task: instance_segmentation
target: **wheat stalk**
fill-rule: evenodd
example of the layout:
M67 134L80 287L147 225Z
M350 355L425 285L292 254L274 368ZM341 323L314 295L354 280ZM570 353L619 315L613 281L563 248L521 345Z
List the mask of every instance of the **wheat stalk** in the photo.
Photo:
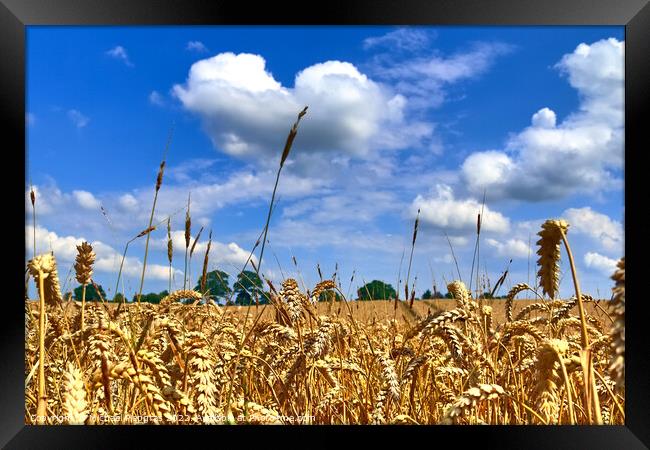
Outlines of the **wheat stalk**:
M173 244L171 234L171 217L168 217L167 224L167 238L168 236L167 245L167 254L169 265L169 288L168 292L171 292L172 286L172 270L173 248Z
M420 209L418 209L413 231L411 251L410 253L408 270L407 271L407 276L405 286L405 301L409 300L409 296L408 287L410 275L412 261L416 239L417 237L419 222ZM414 293L413 294L413 298L411 298L409 305L411 309L413 307Z
M191 234L191 226L190 203L190 193L188 193L188 202L187 207L184 227L185 249L185 261L184 278L183 289L186 289L187 285L187 272L188 256L188 252L190 244Z
M170 132L162 161L160 164L156 180L154 198L149 223L147 230L145 230L147 236L145 246L145 251L143 261L143 267L140 281L140 285L137 298L138 305L140 304L140 300L144 283L144 278L146 270L149 244L150 238L150 232L156 228L152 226L159 191L161 187L163 178L164 170L166 162L166 155L170 145L173 132L173 126Z
M45 320L46 312L45 307L46 303L54 303L55 301L51 291L58 291L58 279L54 279L57 273L56 266L56 262L52 254L43 254L35 257L28 262L28 269L31 275L37 284L39 292L39 345L38 386L37 423L42 424L46 423L47 393L45 379L45 337L46 333L45 326ZM50 289L45 289L47 285Z
M201 281L201 291L206 293L205 289L207 277L207 272L209 257L209 253L211 248L212 230L210 230L209 234L209 238L204 258L203 265ZM198 235L197 238L198 240Z
M268 229L274 204L275 197L278 185L280 174L286 160L290 152L294 140L297 134L298 126L302 117L306 114L308 106L304 106L306 107L299 113L296 121L293 125L288 135L282 154L279 167L276 176L275 184L273 190L270 204L263 235L262 244L256 272L259 277L259 269L261 265L267 238Z
M612 341L611 345L612 355L609 370L618 388L623 388L625 380L625 258L623 257L618 261L616 270L612 277L615 282L612 299L610 306L615 320L614 325L610 333Z

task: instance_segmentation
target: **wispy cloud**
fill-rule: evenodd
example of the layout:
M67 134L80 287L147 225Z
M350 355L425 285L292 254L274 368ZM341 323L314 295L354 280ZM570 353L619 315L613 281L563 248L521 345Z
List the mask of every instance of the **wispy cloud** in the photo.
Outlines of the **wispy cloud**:
M420 29L400 28L380 36L366 38L363 42L364 49L369 49L379 47L387 47L398 50L411 51L420 50L426 47L435 36L435 32L428 32Z
M400 33L384 35L379 42L410 48L411 52L389 50L376 53L367 67L368 73L377 79L394 87L394 89L406 98L411 109L423 110L440 107L446 99L449 86L466 80L475 79L489 70L500 56L509 54L516 49L513 45L501 42L475 42L454 53L446 54L431 46L420 31L406 31ZM406 36L412 39L407 41Z
M195 52L200 53L204 53L208 52L208 48L200 41L189 41L186 46L186 50Z
M79 111L75 109L70 109L67 114L69 119L77 128L81 128L85 127L89 123L90 119Z
M133 67L134 65L130 60L127 52L125 48L119 45L107 51L106 54L111 57L121 61L129 67Z
M157 106L164 106L165 103L164 98L158 91L155 90L150 93L148 98L150 103Z

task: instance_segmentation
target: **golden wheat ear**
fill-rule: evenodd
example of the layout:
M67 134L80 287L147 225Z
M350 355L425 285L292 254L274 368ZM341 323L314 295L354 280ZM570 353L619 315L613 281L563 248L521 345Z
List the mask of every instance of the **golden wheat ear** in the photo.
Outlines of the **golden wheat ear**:
M77 246L78 253L76 257L74 267L77 281L81 284L90 284L92 273L92 267L95 261L96 256L91 245L87 242L83 242L81 245Z
M470 294L465 284L462 281L456 280L450 283L449 283L447 287L449 292L451 293L456 301L458 308L466 308L470 300Z
M539 256L537 263L539 267L538 275L540 279L540 285L545 293L551 298L555 298L559 285L560 242L562 239L562 234L567 232L569 225L565 220L548 220L542 225L542 229L538 234L540 238L537 243L540 249L536 252Z
M171 304L176 302L182 299L189 299L195 301L200 301L203 297L203 293L192 290L185 290L181 289L170 293L162 299L160 303L161 307L167 307Z
M38 288L39 285L40 275L42 273L44 289L44 300L47 305L55 305L63 301L58 274L58 270L55 256L51 253L38 255L28 262L28 269Z
M82 373L73 363L69 362L63 375L63 391L62 408L67 420L67 424L78 425L84 424L88 416L88 404L86 398L86 391L84 385L84 381Z
M546 422L546 424L556 423L560 406L559 389L562 381L560 373L561 366L558 359L564 357L568 351L569 345L567 341L559 339L551 339L542 343L537 349L535 372L535 383L533 391L537 409Z
M513 320L512 312L514 299L517 294L525 290L532 290L528 284L524 283L519 283L512 287L508 293L506 299L505 308L505 312L506 318L509 322Z

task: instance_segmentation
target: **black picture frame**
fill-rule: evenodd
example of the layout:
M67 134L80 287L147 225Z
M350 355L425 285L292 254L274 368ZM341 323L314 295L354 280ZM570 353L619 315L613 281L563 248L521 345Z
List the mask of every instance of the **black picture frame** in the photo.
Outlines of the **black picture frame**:
M486 427L308 427L331 432L328 438L333 443L348 437L338 433L361 432L368 437L384 437L386 432L404 434L396 438L423 438L428 445L438 445L442 437L466 444L468 436L484 447L624 449L647 448L650 444L648 336L644 328L647 316L643 314L642 277L644 246L648 240L639 235L644 222L637 217L643 213L642 194L643 183L641 153L650 150L647 120L650 95L650 5L648 0L503 0L495 1L473 0L338 0L312 4L305 2L181 1L157 0L124 1L114 0L0 0L0 123L4 152L2 177L12 210L7 212L7 236L21 236L20 214L25 214L24 182L18 169L25 161L20 152L25 146L25 27L32 25L202 25L243 24L311 25L334 24L434 25L625 25L625 250L627 262L627 291L631 301L627 315L626 396L626 426ZM5 261L10 269L10 290L2 300L6 320L0 328L2 352L0 360L0 444L5 448L118 448L135 446L139 439L162 439L196 446L207 437L198 435L218 430L240 442L251 437L251 430L285 446L288 432L274 427L155 427L41 427L24 425L24 309L18 300L24 287L21 269L25 260L25 246L21 239L9 237L8 241L14 246ZM306 426L290 430L305 433Z

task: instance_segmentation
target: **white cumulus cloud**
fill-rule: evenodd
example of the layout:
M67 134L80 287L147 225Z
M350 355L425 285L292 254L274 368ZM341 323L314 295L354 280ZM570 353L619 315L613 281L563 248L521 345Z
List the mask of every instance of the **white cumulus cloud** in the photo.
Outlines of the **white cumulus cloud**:
M532 126L540 128L554 128L556 125L556 116L555 112L546 107L541 109L536 113L532 117Z
M537 201L561 198L574 193L596 193L606 189L620 188L622 181L617 172L623 167L623 136L624 42L611 38L590 44L580 44L572 53L564 55L556 67L562 74L566 74L572 87L578 91L580 98L579 108L558 124L555 112L547 107L541 109L532 116L531 125L509 139L505 149L501 151L476 152L469 156L462 165L461 172L470 191L479 193L486 189L495 197Z
M131 194L127 193L120 196L118 200L118 204L123 210L131 212L137 211L139 203L137 199Z
M76 246L87 240L82 237L68 236L61 236L54 232L42 227L36 226L36 248L37 254L53 251L58 262L69 263L74 262L77 252ZM100 241L92 241L91 244L96 255L96 260L93 266L94 270L100 272L117 273L123 255L112 247ZM127 256L124 261L123 274L127 276L140 276L142 269L142 263L139 258ZM147 264L146 277L158 280L167 280L169 276L169 266L154 264ZM26 253L28 257L33 253L34 229L32 225L25 225L26 239ZM181 270L174 269L175 274L182 274ZM62 278L66 275L60 272L58 277Z
M417 210L421 210L420 219L422 223L438 228L448 230L463 231L476 230L477 216L483 208L482 225L482 230L500 233L507 232L510 227L510 220L500 213L493 211L476 200L471 198L461 200L455 199L452 188L446 185L437 185L435 194L427 196L418 195L410 206L410 213L414 217Z
M587 252L584 257L584 261L586 266L595 270L606 276L611 276L616 269L617 260L612 259L595 252Z
M517 239L509 239L504 242L489 238L485 240L489 246L495 249L497 255L512 258L518 258L520 259L527 258L531 252L528 244L521 240Z
M393 147L405 147L431 134L432 128L405 124L404 119L405 99L370 79L351 63L339 61L328 61L310 66L296 74L293 87L282 86L267 69L265 60L261 55L222 53L193 64L185 84L173 86L173 91L184 107L200 116L205 129L218 149L235 156L248 156L271 155L275 163L290 127L304 106L311 106L301 126L295 145L300 147L302 153L341 151L348 154L363 155L376 146ZM404 140L391 139L389 131L411 126L410 132Z
M81 190L76 190L71 193L80 207L90 210L97 209L100 207L100 203L93 194L87 191Z
M210 268L215 264L224 270L226 269L230 270L233 266L241 268L248 259L250 252L245 250L235 242L223 243L213 239L211 244L209 258ZM207 247L208 239L208 230L204 229L192 255L193 274L200 270ZM176 230L171 232L174 255L182 255L173 257L178 258L184 257L185 245L184 231L180 230ZM152 248L167 249L167 238L165 237L152 241ZM190 246L193 244L198 228L191 239ZM251 259L255 262L258 262L254 254Z
M599 213L587 206L582 208L571 208L566 210L563 215L575 231L589 236L600 243L605 250L617 251L622 252L624 244L624 238L623 227L621 222L612 219L607 215Z

